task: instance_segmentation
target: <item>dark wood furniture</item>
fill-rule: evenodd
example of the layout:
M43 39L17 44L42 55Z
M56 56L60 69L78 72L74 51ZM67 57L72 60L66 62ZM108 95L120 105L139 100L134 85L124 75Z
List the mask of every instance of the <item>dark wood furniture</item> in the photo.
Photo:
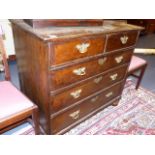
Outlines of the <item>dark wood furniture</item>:
M40 28L52 26L61 26L59 27L66 26L99 26L103 25L103 20L101 19L82 19L76 20L66 19L68 20L64 19L47 19L49 20L45 19L24 19L25 22L30 25L34 28Z
M125 81L128 67L135 45L139 35L140 27L128 25L123 23L117 23L110 21L106 21L103 26L91 27L51 27L34 29L22 20L11 20L13 30L16 52L17 60L22 91L36 103L38 104L41 115L40 118L40 124L46 134L62 134L69 130L81 122L90 117L104 108L110 105L117 105L121 96Z
M155 19L129 19L128 18L127 23L135 25L144 27L144 30L140 32L142 33L140 34L147 34L154 33L155 31Z
M132 56L132 57L129 67L128 72L128 76L132 76L136 78L137 78L136 90L137 89L138 89L144 74L145 70L147 66L147 62L143 59L136 56ZM140 72L138 76L135 72L136 72L139 71Z
M2 36L0 33L0 54L2 57L2 64L4 65L5 81L0 81L0 134L2 134L7 131L16 127L25 122L31 122L34 127L35 133L38 134L39 134L38 114L38 109L36 105L34 104L16 88L15 88L9 80L10 80L10 74L8 64L7 62L5 50L3 42Z

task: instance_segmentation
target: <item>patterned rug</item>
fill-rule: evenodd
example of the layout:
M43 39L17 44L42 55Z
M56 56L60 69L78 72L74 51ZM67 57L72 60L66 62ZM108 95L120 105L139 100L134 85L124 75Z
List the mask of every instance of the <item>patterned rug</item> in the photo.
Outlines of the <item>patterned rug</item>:
M97 114L79 125L68 132L64 135L154 135L155 133L155 94L152 93L143 88L139 88L138 90L135 90L135 84L130 80L129 79L126 83L122 98L118 106L110 106Z

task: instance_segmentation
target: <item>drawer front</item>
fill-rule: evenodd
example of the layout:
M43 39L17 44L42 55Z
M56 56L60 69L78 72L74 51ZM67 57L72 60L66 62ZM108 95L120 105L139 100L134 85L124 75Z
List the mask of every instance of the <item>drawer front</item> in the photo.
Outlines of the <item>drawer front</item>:
M51 128L52 134L56 133L75 122L81 118L92 112L100 107L105 104L112 99L116 97L121 94L120 93L122 88L122 83L120 83L106 90L100 94L86 101L85 101L79 105L59 115L58 115L51 119Z
M79 101L84 98L102 89L105 89L106 87L111 85L123 79L127 70L128 65L124 65L116 69L113 69L112 71L101 74L81 84L80 85L65 91L59 94L55 95L52 96L53 99L51 104L52 110L52 112L55 112L76 102Z
M104 52L105 42L105 36L102 36L98 37L92 37L94 38L87 37L70 41L63 43L58 43L54 45L54 57L55 58L51 58L51 65L57 65L65 63L65 62L74 60L80 58L91 56L103 53ZM51 46L53 46L52 44ZM51 56L53 57L53 55Z
M129 62L133 51L133 49L129 49L131 50L121 51L116 53L112 55L103 56L97 59L87 62L83 63L70 67L64 68L64 69L51 72L51 90L55 90L66 86L74 83L75 82L85 79L89 77L94 76L100 73L104 72L104 71L122 64Z
M123 48L130 47L128 46L133 46L136 42L138 33L137 31L133 31L131 32L117 33L109 35L108 38L107 46L106 48L106 52L108 52L116 50Z

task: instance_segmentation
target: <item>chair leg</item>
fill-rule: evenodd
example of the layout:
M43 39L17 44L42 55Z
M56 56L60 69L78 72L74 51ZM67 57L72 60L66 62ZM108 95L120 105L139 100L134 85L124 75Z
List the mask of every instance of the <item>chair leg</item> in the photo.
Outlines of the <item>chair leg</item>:
M138 78L138 80L136 86L136 91L138 89L142 79L147 65L144 65L141 69L140 74Z
M35 134L38 135L40 134L39 123L38 121L39 115L38 107L36 106L34 106L32 117L34 124Z

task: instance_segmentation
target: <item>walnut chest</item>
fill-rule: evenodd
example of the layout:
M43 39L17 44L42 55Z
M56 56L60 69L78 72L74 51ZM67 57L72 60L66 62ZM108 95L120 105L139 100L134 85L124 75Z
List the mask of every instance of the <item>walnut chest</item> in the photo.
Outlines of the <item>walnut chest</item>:
M11 20L12 24L14 37L17 61L21 86L21 90L33 101L38 105L40 112L40 125L45 134L62 134L69 130L81 122L90 117L104 108L110 105L117 105L121 96L125 81L127 71L133 51L141 29L140 27L129 25L122 23L108 22L107 20L102 26L76 27L52 27L38 28L34 29L22 20Z

